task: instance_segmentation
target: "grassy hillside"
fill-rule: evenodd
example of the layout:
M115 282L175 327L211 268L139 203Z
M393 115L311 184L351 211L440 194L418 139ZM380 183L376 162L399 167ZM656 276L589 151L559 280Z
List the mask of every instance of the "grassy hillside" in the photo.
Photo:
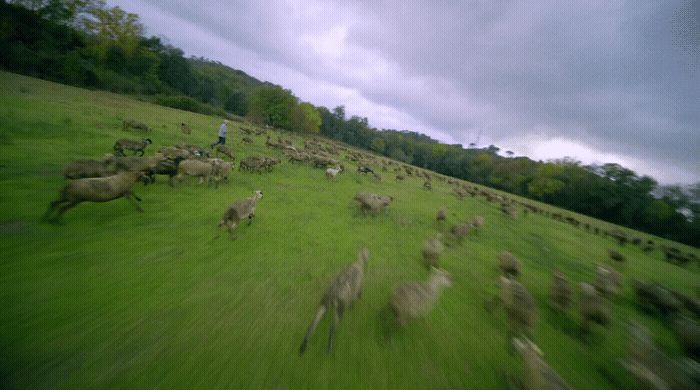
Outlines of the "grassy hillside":
M607 330L597 328L589 345L576 336L579 314L574 310L565 318L556 316L546 307L552 266L563 270L574 283L593 279L593 263L606 261L606 249L618 246L613 241L536 214L510 219L481 197L457 200L448 184L436 182L432 191L422 189L423 180L411 178L397 183L388 172L381 183L350 170L328 183L322 170L283 162L269 174L232 173L230 182L214 190L190 180L172 189L163 176L153 185L135 187L146 213L138 214L125 199L103 204L83 204L66 213L64 226L41 225L37 220L63 185L62 166L71 159L98 158L111 151L115 139L123 137L121 119L134 118L152 126L150 155L161 146L185 142L203 145L214 140L220 119L148 104L124 96L85 90L0 72L0 242L0 383L11 388L215 388L506 388L506 375L517 375L523 368L518 358L508 354L504 311L487 313L482 306L496 291L496 254L509 249L524 263L522 281L536 298L541 316L534 338L546 359L574 389L633 388L633 382L616 361L626 353L626 321L635 319L650 327L658 343L672 354L681 354L674 333L658 320L638 312L629 283L615 302L614 321ZM434 214L441 205L449 208L448 225L480 214L486 218L485 228L445 252L441 264L453 276L454 286L446 291L430 316L398 332L389 346L383 341L381 313L394 286L404 280L424 280L428 274L421 262L421 244L439 229ZM299 345L329 279L353 259L363 245L371 251L363 296L341 321L333 354L324 352L329 320L323 320L304 357L298 354ZM697 267L686 269L666 263L659 250L646 254L633 245L618 248L628 259L625 277L656 280L695 296L699 280ZM264 192L253 224L240 226L235 242L215 228L227 204L258 189ZM396 199L385 215L361 216L351 197L362 190L391 195ZM252 154L280 155L265 147L263 137L255 137L255 145L232 144L239 159ZM194 129L189 137L179 132L177 125L184 120ZM229 141L242 137L237 128L230 132ZM301 147L302 138L285 135Z

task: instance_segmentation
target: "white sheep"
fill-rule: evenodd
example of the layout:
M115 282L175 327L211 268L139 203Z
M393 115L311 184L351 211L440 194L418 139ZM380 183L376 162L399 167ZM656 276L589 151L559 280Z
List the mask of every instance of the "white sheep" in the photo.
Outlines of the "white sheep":
M342 171L342 167L338 166L334 167L336 168L328 168L326 171L326 176L328 179L332 179L336 177L338 173L339 173Z

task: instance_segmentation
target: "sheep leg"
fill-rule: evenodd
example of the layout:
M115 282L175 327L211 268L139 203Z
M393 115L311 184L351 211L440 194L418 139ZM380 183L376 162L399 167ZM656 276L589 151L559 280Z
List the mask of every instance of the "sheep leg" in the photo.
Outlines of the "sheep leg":
M343 307L342 303L336 306L336 310L334 310L334 317L333 321L331 325L329 336L327 350L328 353L332 352L333 340L336 328L339 322L343 315L344 311L344 307Z
M134 198L135 196L131 193L127 193L126 195L125 193L125 197L139 212L144 212L144 211L138 204Z
M42 216L41 221L50 221L51 219L50 217L53 211L55 211L58 206L62 203L66 201L65 199L58 199L58 200L51 202L45 214Z
M75 207L79 202L77 201L69 201L69 202L59 208L58 212L54 218L53 217L52 221L59 224L62 219L62 217L65 212L71 208Z
M237 225L236 223L231 221L231 222L228 223L228 230L230 235L230 239L233 240L237 239L236 238L234 233L234 229L235 229Z

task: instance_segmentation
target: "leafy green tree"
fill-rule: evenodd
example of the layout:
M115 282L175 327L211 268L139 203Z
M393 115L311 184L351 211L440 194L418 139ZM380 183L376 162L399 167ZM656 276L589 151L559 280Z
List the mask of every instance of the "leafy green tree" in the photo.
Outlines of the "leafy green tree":
M378 153L383 153L385 149L385 143L384 139L380 137L375 137L372 141L370 145L370 149Z
M320 113L312 104L305 102L301 102L295 109L296 113L295 118L295 123L294 128L302 132L311 133L319 133L322 120Z
M253 90L250 97L248 116L253 119L275 127L292 130L294 110L297 105L297 98L288 90L273 86L263 86Z

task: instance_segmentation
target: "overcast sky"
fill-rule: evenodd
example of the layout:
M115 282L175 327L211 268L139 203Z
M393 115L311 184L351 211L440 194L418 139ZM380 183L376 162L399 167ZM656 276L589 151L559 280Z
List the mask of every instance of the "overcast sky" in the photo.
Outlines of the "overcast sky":
M190 55L207 57L292 90L300 99L331 108L344 104L348 114L367 117L372 127L415 130L447 143L494 145L537 160L572 156L586 163L616 162L666 183L700 181L700 0L509 1L501 0L468 1L317 1L200 1L110 0L111 4L139 14L150 35L161 36Z

